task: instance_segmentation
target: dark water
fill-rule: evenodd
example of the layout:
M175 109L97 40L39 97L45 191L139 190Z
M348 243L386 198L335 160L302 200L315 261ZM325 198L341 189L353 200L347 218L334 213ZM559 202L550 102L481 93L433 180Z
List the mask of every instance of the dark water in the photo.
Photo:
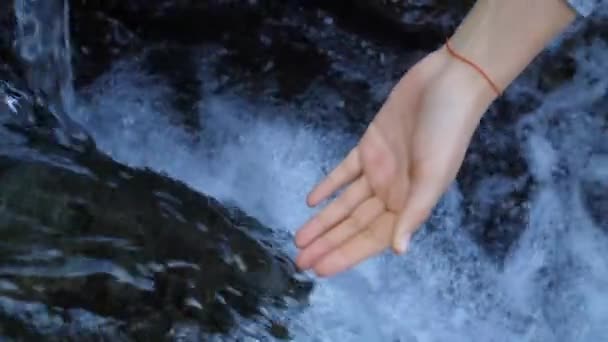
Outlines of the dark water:
M458 181L450 188L407 256L399 258L386 253L341 276L320 282L305 313L289 323L297 341L600 341L608 337L608 261L607 248L608 178L608 111L606 93L608 86L608 44L598 30L576 36L587 28L578 24L510 88L504 101L497 104L479 129ZM182 114L173 101L180 92L169 79L150 72L146 61L150 55L167 47L151 45L137 54L113 61L112 68L76 95L71 116L91 133L99 147L123 163L160 170L222 200L234 202L269 226L292 232L313 212L303 203L307 190L352 146L370 114L353 119L357 104L354 93L375 104L381 101L407 61L398 54L404 51L355 34L341 27L331 12L318 12L309 22L298 15L283 19L279 28L295 26L320 49L330 53L328 68L310 69L312 74L338 74L338 86L321 77L287 100L277 100L276 94L284 87L278 74L278 56L266 55L269 73L245 77L235 68L221 69L223 59L232 52L231 47L211 43L193 48L196 80L193 114L201 126L193 132L173 120ZM560 64L568 56L571 74L558 83L560 68L552 68L551 53ZM345 83L370 85L368 92L355 87L345 90ZM286 77L300 75L287 67ZM285 248L294 250L287 240Z

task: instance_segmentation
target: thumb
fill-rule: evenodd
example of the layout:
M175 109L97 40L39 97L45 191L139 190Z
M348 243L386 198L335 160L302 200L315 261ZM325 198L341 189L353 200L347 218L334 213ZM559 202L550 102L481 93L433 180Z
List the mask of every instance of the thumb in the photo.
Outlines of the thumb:
M398 254L404 253L408 248L412 236L417 229L425 222L442 193L432 186L426 186L417 182L412 188L407 199L405 207L399 215L396 226L393 233L393 250Z

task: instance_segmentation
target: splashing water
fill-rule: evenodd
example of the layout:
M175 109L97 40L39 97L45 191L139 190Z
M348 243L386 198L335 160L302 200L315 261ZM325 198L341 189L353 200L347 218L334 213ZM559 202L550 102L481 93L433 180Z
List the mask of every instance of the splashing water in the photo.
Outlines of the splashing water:
M582 183L606 174L604 159L608 149L606 130L597 114L589 105L605 98L608 85L608 51L605 42L593 41L587 46L580 46L575 56L577 72L573 79L541 100L543 105L520 121L516 138L526 152L525 157L537 185L529 201L528 225L501 267L489 260L463 229L463 197L456 184L448 191L427 225L438 229L423 229L408 255L401 258L390 255L379 256L340 276L320 282L313 296L311 306L297 322L291 322L297 341L373 341L432 342L439 341L600 341L608 337L608 273L607 236L590 217L582 198ZM235 94L211 95L201 88L204 105L198 110L207 127L199 143L193 143L182 129L171 125L168 119L172 111L169 86L141 72L135 59L120 62L86 91L92 96L78 104L73 117L92 133L99 147L120 161L136 166L146 166L166 173L220 199L233 201L272 227L293 231L314 212L303 203L306 193L322 175L321 169L335 165L343 155L344 146L351 146L356 138L340 130L316 129L282 118L299 109L267 102L246 100ZM201 78L211 81L215 76L206 72L201 60ZM513 87L528 88L534 87L523 80ZM487 189L478 196L483 199L494 195ZM272 117L256 115L261 111L276 113ZM556 177L559 168L569 170Z
M74 107L74 90L72 82L71 52L69 22L69 5L68 0L14 0L14 5L16 20L16 50L25 67L27 81L30 88L36 92L36 96L42 101L46 103L59 122L60 126L55 133L62 143L76 147L76 143L89 143L87 134L69 117L69 113Z
M73 106L74 90L72 84L72 75L69 40L69 8L67 0L38 1L34 0L15 0L15 10L17 22L16 31L17 50L22 58L28 65L26 69L28 81L31 88L44 93L51 105L64 112Z
M580 153L573 155L570 150L586 146L590 149L599 144L606 148L606 142L598 139L603 134L592 114L576 112L576 102L591 102L603 95L604 83L593 90L577 91L578 101L563 103L555 100L586 82L586 61L581 60L580 73L573 82L548 98L543 105L521 125L522 142L526 147L533 175L541 184L530 202L529 226L501 269L484 257L478 246L462 229L462 198L457 186L450 189L431 220L431 224L442 228L431 232L423 231L410 254L403 258L387 255L376 258L339 277L322 281L314 294L311 306L299 322L294 322L297 341L595 341L608 334L608 300L602 291L608 280L608 258L603 251L608 239L589 218L578 191L578 174L559 181L550 179L557 162L565 158L574 171L587 157ZM167 121L169 90L156 80L136 71L137 66L126 62L103 77L92 88L93 99L82 108L80 120L93 131L100 146L121 161L138 166L148 166L167 173L219 198L234 201L273 227L293 230L313 212L304 205L305 194L322 175L320 169L334 165L343 154L343 148L332 150L327 146L351 146L355 138L339 132L316 130L282 118L284 113L295 109L263 103L253 103L234 96L205 97L205 105L200 114L216 133L203 135L201 144L191 144L180 128L172 127ZM565 122L562 133L548 133L547 122L556 116ZM599 64L607 52L599 42L590 46L588 51ZM260 111L276 113L275 119L260 119Z

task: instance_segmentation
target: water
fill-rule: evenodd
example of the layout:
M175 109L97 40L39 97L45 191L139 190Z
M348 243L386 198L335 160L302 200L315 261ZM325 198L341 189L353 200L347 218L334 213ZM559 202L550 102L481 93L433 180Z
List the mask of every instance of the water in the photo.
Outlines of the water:
M64 113L73 105L74 91L72 84L71 52L70 43L69 18L69 8L68 1L53 0L49 1L25 0L15 0L16 28L16 48L19 55L27 65L27 76L30 87L44 94L52 107L58 107L54 110Z
M47 1L33 0L14 0L14 4L16 20L15 34L16 50L25 68L27 81L30 88L34 90L38 98L48 104L49 108L59 122L59 128L55 133L63 144L74 147L81 147L89 142L86 133L67 114L74 105L73 77L72 72L69 21L69 5L68 0L51 0Z
M527 204L530 208L527 227L501 267L487 258L463 228L463 196L457 183L451 187L435 212L429 224L437 229L424 229L405 258L387 254L373 259L338 277L319 281L309 309L292 325L298 341L400 341L405 342L458 341L603 341L608 337L608 296L605 289L608 284L608 235L592 221L582 196L584 182L605 183L606 165L602 161L608 151L607 130L593 105L605 98L608 85L608 52L605 41L596 40L574 52L577 72L572 80L540 100L542 105L519 121L514 139L524 148L526 161L537 184ZM248 100L232 92L214 95L202 88L199 112L207 130L193 143L190 135L169 121L172 111L169 85L145 74L135 58L119 62L84 92L89 96L80 98L71 115L93 135L99 147L117 159L130 165L145 166L164 172L222 200L232 201L270 226L292 232L314 212L303 203L306 193L322 175L322 170L336 164L343 155L344 146L351 146L356 138L338 127L334 130L305 126L286 118L299 109L262 100ZM524 77L514 87L515 91L536 92ZM200 77L211 82L214 78L201 59ZM489 189L477 194L478 198L490 200L493 193ZM507 187L512 184L498 180L495 184Z

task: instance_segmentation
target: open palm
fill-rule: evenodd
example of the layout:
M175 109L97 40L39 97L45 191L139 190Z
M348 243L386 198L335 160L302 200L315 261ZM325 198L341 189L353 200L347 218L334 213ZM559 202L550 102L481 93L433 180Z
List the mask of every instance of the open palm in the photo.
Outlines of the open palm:
M391 246L398 253L404 252L412 235L427 218L438 201L458 172L471 137L491 99L485 93L472 91L476 87L462 87L462 82L479 78L460 66L453 67L444 50L438 50L417 63L397 84L357 145L337 167L312 190L307 199L309 205L314 207L344 187L343 193L307 222L296 234L296 245L302 250L297 259L298 266L303 269L313 268L319 276L329 276L347 269ZM457 72L445 72L451 68Z

